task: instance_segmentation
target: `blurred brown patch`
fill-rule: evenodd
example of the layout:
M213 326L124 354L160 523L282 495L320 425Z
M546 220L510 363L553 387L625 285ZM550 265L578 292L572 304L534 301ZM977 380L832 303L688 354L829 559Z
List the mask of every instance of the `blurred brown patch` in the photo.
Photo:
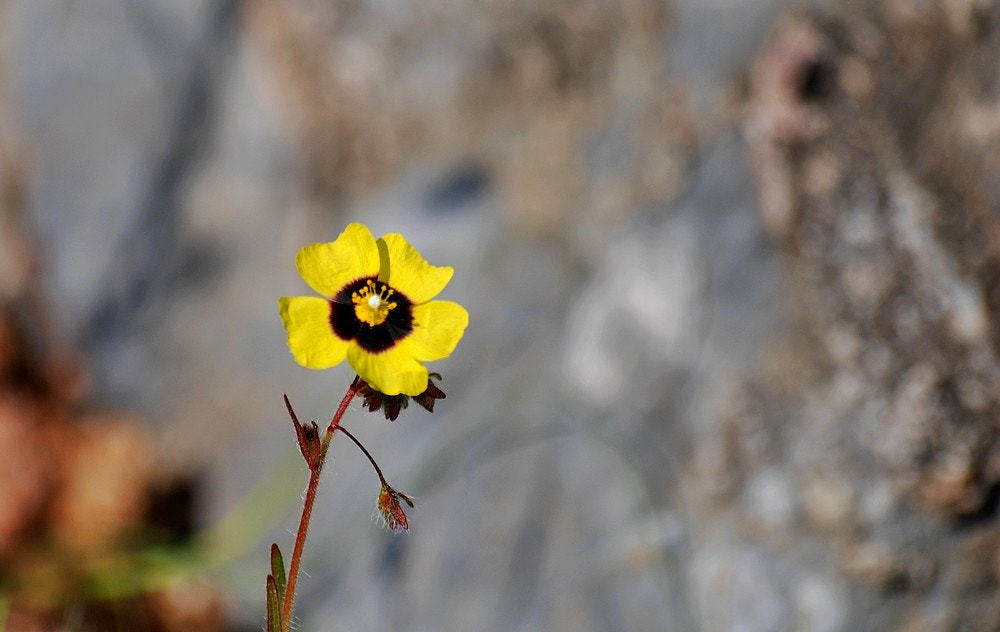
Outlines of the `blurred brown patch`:
M6 630L64 630L68 616L75 620L73 630L223 630L225 618L221 593L202 581L176 582L151 590L141 579L149 569L141 560L144 549L161 543L180 544L192 533L194 491L179 495L164 492L176 486L157 472L155 447L141 420L125 412L91 412L79 387L67 388L63 377L81 375L80 366L54 366L73 356L54 352L58 344L31 339L39 330L20 327L16 310L0 305L0 522L0 583L11 606Z

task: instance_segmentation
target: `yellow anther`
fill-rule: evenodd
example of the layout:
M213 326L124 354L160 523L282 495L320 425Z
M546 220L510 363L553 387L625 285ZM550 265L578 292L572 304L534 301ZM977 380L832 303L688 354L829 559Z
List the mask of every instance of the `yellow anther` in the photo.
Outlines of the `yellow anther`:
M355 305L355 315L360 321L372 326L380 325L387 319L390 311L396 307L397 303L388 300L394 291L385 284L377 284L372 280L368 280L365 286L352 294L352 301Z

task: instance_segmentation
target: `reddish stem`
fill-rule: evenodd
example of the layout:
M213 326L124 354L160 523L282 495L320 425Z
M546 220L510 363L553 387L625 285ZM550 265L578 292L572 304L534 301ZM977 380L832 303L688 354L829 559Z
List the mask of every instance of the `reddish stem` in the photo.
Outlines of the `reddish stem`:
M346 427L338 426L337 430L346 435L364 454L368 459L373 467L382 485L388 487L389 486L380 468L374 458L361 442L350 432L348 431Z
M360 377L355 377L341 401L331 420L322 440L320 456L315 465L310 465L310 476L305 495L303 508L297 532L289 569L284 602L282 608L282 632L289 632L297 583L301 565L304 547L318 488L320 476L325 462L326 454L334 433L339 428L341 420L353 398L359 390L361 383Z

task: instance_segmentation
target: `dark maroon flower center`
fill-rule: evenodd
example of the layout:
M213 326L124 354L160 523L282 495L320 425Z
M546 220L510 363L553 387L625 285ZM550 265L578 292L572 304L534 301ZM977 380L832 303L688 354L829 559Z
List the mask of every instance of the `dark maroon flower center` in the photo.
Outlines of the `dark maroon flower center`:
M389 289L375 277L364 277L356 280L344 286L329 303L330 307L329 322L333 334L343 341L356 341L361 348L371 353L378 353L388 350L407 337L413 330L412 302L404 295L394 291L391 296L395 305L388 313L384 321L376 326L358 319L355 297L369 287L369 283L374 282L378 292Z

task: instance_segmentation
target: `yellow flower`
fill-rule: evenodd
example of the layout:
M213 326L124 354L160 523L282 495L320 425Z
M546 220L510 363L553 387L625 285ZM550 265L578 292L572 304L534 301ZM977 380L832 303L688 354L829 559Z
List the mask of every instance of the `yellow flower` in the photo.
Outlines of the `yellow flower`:
M299 364L312 369L328 369L345 360L372 388L387 395L418 395L428 388L428 372L422 363L448 357L461 338L468 323L468 312L453 301L431 301L447 284L453 275L453 268L431 266L400 234L388 234L376 240L366 226L354 223L348 226L334 242L313 244L300 249L296 259L298 271L309 286L323 297L283 297L278 300L280 315L288 335L288 347Z

